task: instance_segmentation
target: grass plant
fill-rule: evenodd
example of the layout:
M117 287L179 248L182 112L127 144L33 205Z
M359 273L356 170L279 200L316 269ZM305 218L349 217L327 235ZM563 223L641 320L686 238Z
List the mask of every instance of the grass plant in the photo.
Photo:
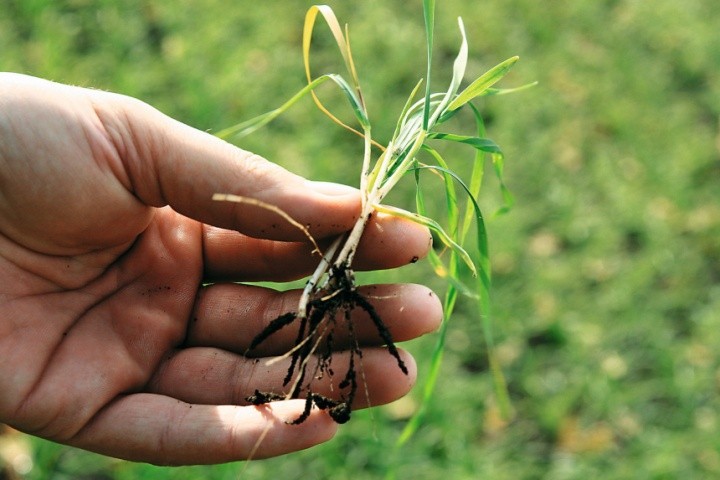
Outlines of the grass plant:
M458 293L477 301L479 320L482 324L498 402L504 419L510 417L510 405L502 372L494 357L490 313L490 266L487 235L483 215L477 201L481 188L486 158L490 157L500 182L507 210L513 200L503 182L503 155L498 145L486 137L482 115L472 101L484 96L513 92L493 87L519 59L512 57L490 69L461 90L468 62L468 43L463 20L458 18L460 44L449 84L444 91L434 92L430 80L432 69L435 1L425 0L423 4L427 58L427 78L416 83L400 113L392 135L386 142L376 141L351 50L348 27L342 28L332 8L326 5L314 5L307 11L303 29L302 51L307 85L278 108L217 133L221 138L230 139L246 136L278 117L306 95L310 95L319 109L335 123L361 137L363 144L362 160L348 168L359 168L359 184L362 201L361 213L354 226L348 233L339 237L322 253L313 242L320 259L317 267L306 283L296 310L279 315L252 341L251 350L279 330L295 323L299 330L295 346L287 354L292 360L285 379L286 395L259 391L247 399L256 404L303 395L307 398L307 409L295 422L303 422L313 405L328 410L336 422L343 423L350 419L351 405L357 393L357 375L362 373L360 348L353 337L350 366L339 386L344 391L340 400L332 400L313 393L312 382L320 375L333 375L331 349L319 350L321 343L331 343L336 322L345 322L352 336L350 312L357 307L367 312L402 372L407 372L386 326L367 300L357 292L352 266L354 256L367 224L376 212L398 216L428 227L445 246L446 256L431 251L430 260L436 273L446 280L448 286L444 300L445 322L432 358L431 373L425 385L423 405L430 401L441 363L448 319L452 314ZM318 16L324 19L340 52L347 76L334 73L313 76L310 57L312 38ZM465 182L433 145L435 141L465 144L475 149L469 183ZM428 172L440 179L445 191L446 217L442 223L427 215L420 180ZM358 126L348 125L331 112L320 99L317 89L329 80L345 95ZM417 211L413 213L382 203L393 188L411 172L415 178ZM466 108L475 124L474 131L468 135L445 132L442 127ZM408 425L398 441L399 446L414 434L422 417L422 408ZM256 201L218 192L214 198L222 201L252 202ZM460 273L464 267L478 280L475 285L465 285ZM472 254L465 246L469 236L474 238L477 248ZM310 361L317 354L321 359L313 372L308 372ZM289 221L311 237L306 229L280 212ZM467 199L464 203L458 199L456 184ZM423 97L418 95L423 83L425 87ZM275 211L276 207L264 206Z

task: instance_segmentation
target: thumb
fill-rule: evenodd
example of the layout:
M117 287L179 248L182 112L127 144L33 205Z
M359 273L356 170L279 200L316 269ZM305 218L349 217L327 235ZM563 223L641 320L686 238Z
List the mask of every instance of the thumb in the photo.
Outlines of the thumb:
M299 240L305 238L303 232L276 212L260 205L272 205L306 227L314 237L319 238L341 233L350 229L360 213L360 194L358 190L344 185L309 181L259 156L243 150L215 137L174 120L140 101L128 97L96 91L108 101L96 103L96 110L107 130L113 132L135 194L146 204L158 207L168 205L181 214L218 227L237 230L250 236L280 240ZM214 194L231 194L258 201L235 203L214 201Z

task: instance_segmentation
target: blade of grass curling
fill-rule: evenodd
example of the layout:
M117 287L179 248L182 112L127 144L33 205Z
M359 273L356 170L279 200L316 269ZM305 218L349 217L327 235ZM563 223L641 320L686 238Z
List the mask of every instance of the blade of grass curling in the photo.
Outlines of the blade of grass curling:
M368 137L369 122L356 70L352 56L347 29L344 36L336 17L330 7L325 5L317 5L310 8L307 13L303 30L303 56L308 84L282 106L278 108L249 120L227 128L215 135L226 140L231 137L241 137L249 134L265 125L287 110L306 94L310 92L319 109L327 116L340 125L360 136ZM342 77L336 74L328 74L312 79L309 61L309 52L314 25L318 13L322 14L337 44L351 78L352 86ZM341 89L349 100L356 118L366 132L360 132L347 125L326 109L314 92L315 87L331 78ZM371 144L382 149L383 147L370 139Z
M309 82L312 77L310 72L309 55L309 50L315 23L318 13L322 14L333 36L342 56L347 70L350 75L353 86L357 89L359 95L359 81L349 45L332 8L326 5L314 5L309 8L306 14L303 30L303 56L305 60L305 66L306 76Z
M451 284L462 294L470 298L476 298L477 294L470 288L457 278L450 275L448 269L445 265L437 252L432 248L428 254L428 260L437 276ZM419 175L420 169L415 168L414 173L416 184L416 208L418 213L422 215L426 215L424 196L420 187L420 182Z
M425 211L424 202L419 180L419 171L426 169L437 174L443 179L446 202L446 215L448 226L448 231L452 238L456 238L459 245L463 245L463 241L462 234L459 235L460 226L459 219L459 207L456 190L454 185L453 176L449 174L449 171L442 171L426 165L415 165L414 169L417 193L416 198L416 205L419 214L426 215ZM457 290L462 295L472 299L478 299L477 293L460 280L459 276L453 276L445 266L437 253L432 249L429 258L436 274L453 285ZM439 164L446 165L444 160L437 151L430 149L424 144L423 149L429 152ZM473 267L473 272L477 269Z
M309 8L306 14L303 30L302 51L304 67L308 83L312 83L312 77L310 63L310 49L312 37L318 13L322 14L333 36L342 56L351 80L352 87L339 75L336 80L336 84L340 79L344 85L339 85L350 101L356 118L362 129L362 132L346 124L327 109L313 90L311 94L314 102L320 111L337 124L351 132L363 137L364 143L364 151L360 179L363 206L367 204L368 182L370 166L371 149L373 145L383 150L382 146L373 140L371 134L371 126L368 116L351 50L349 39L349 28L346 24L344 36L339 23L331 7L324 5L316 5Z
M423 148L436 158L440 165L424 165L416 167L419 169L427 169L436 171L442 173L445 179L446 185L453 180L459 184L467 194L469 207L473 209L476 227L478 254L478 259L474 263L479 274L478 276L486 288L488 294L491 280L488 241L483 214L476 200L472 195L472 191L459 176L448 168L446 163L437 151L427 146ZM463 240L457 233L454 241L461 243Z
M303 28L302 53L307 82L313 82L310 64L310 50L312 35L318 13L322 14L334 38L343 58L346 68L350 74L352 84L355 91L352 96L355 97L362 115L356 116L363 130L363 133L346 124L326 108L314 91L310 92L314 102L319 110L338 125L362 137L369 137L370 125L361 92L358 78L348 43L334 13L328 5L314 5L307 10Z
M481 322L488 353L488 361L492 375L495 394L502 419L508 420L512 415L512 407L507 389L507 383L497 358L492 324L491 303L491 293L492 283L490 259L487 231L482 213L476 200L482 186L484 159L486 153L493 157L493 164L502 166L503 156L502 151L491 141L484 138L485 129L481 114L474 105L470 104L476 123L477 137L469 137L441 134L438 138L470 144L476 148L476 152L470 188L451 171L446 174L455 176L457 181L467 192L469 199L468 205L463 224L463 231L459 239L460 244L464 243L465 236L469 230L470 220L474 217L477 225L478 263L480 274L477 280L477 284ZM512 204L507 202L507 197L503 194L505 204L502 208L509 210ZM500 177L501 187L509 196L509 192ZM438 156L438 163L443 164L443 158Z
M423 112L423 129L427 132L429 128L430 110L431 83L432 57L434 37L435 0L423 0L423 9L426 37L427 65L425 100Z

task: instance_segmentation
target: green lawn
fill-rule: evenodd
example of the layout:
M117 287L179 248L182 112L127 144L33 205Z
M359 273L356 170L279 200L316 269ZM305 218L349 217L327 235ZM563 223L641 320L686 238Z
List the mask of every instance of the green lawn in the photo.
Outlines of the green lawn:
M480 327L469 303L460 303L451 324L440 383L423 428L396 456L389 453L408 415L417 405L420 389L396 405L357 414L332 442L305 452L276 459L212 467L164 468L121 462L33 439L34 466L26 478L183 479L187 478L378 479L394 469L400 479L547 479L706 478L720 475L720 43L720 3L710 0L557 2L446 0L437 3L436 80L446 84L459 39L455 17L463 16L470 41L470 77L515 54L522 58L502 86L539 81L539 86L517 94L483 101L489 134L506 152L506 180L517 199L512 213L488 221L494 280L494 308L497 345L516 415L508 425L498 418ZM311 2L107 0L0 0L0 68L137 96L190 125L214 131L277 106L304 84L300 43L304 12ZM353 50L378 137L389 136L407 94L425 70L421 1L367 0L360 2L330 2L341 20L350 23ZM356 183L359 140L328 122L307 100L257 135L248 137L242 145L303 175L318 179ZM443 289L426 264L418 264L393 272L361 276L364 281L415 281ZM328 38L317 36L316 66L339 71L341 64ZM419 358L421 383L435 339L431 337L405 345ZM500 203L491 175L481 203L489 215ZM411 206L411 184L393 198Z

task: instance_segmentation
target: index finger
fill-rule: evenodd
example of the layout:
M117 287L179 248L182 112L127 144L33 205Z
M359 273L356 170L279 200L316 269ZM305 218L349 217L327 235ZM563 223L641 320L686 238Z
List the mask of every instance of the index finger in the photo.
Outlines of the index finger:
M251 202L235 203L212 200L215 194L229 194L256 200L260 203L274 206L307 228L316 239L338 234L351 228L360 213L360 193L357 189L337 184L309 181L257 155L234 146L212 135L174 120L142 102L125 96L103 92L85 91L92 101L95 112L121 155L124 169L134 194L147 205L158 207L169 205L181 214L210 225L240 231L249 236L281 240L304 240L306 235L278 215Z
M206 226L204 233L204 268L206 281L286 281L298 279L310 274L321 258L315 250L315 246L307 242L282 242L253 238L236 232ZM426 256L432 244L432 238L427 228L407 220L383 214L375 214L368 224L359 245L353 266L357 270L374 270L394 268L413 263ZM319 245L322 250L329 245L329 240L319 241Z

